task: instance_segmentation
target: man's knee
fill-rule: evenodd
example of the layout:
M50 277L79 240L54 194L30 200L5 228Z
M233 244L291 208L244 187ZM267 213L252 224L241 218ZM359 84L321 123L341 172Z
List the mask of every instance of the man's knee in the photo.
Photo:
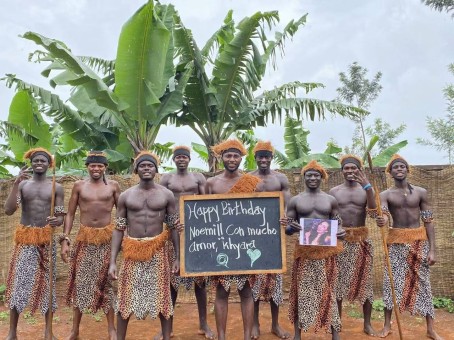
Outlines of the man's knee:
M252 291L250 287L249 286L245 286L242 290L238 290L238 292L240 296L240 298L245 299L252 298Z

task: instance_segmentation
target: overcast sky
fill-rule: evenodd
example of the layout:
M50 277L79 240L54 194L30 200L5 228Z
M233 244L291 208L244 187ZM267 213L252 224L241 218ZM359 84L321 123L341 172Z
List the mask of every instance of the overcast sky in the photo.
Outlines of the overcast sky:
M191 29L199 46L203 46L208 37L219 27L228 10L233 9L236 22L258 11L279 10L282 26L308 12L307 26L301 28L293 40L286 44L286 55L278 61L279 68L276 72L269 68L262 89L269 89L289 81L322 82L327 88L310 93L309 97L332 100L337 96L336 88L340 86L338 73L347 70L349 65L355 61L368 69L370 78L379 71L383 73L381 94L370 108L371 114L366 121L366 125L371 124L375 118L380 117L395 126L405 122L408 128L401 139L408 139L409 145L400 153L414 164L446 164L448 159L434 149L416 144L416 137L429 137L425 130L425 116L442 117L446 114L446 103L441 90L449 83L454 83L454 77L447 71L447 65L454 62L454 20L447 14L434 11L417 0L382 1L376 0L355 0L341 1L315 0L311 1L289 0L280 9L275 1L261 0L190 0L171 1L176 7L186 27ZM135 0L73 0L57 1L43 0L39 2L26 0L2 3L0 14L0 74L13 73L22 79L48 88L48 81L40 75L45 64L36 65L27 61L28 54L38 48L33 42L17 37L27 31L34 31L46 36L64 41L76 55L91 55L114 60L121 26L145 1ZM346 119L327 117L327 121L318 121L305 124L311 130L310 143L313 152L322 152L328 140L332 137L341 147L350 144L355 124ZM188 129L183 129L176 134L170 126L161 130L158 136L158 143L171 141L177 144L189 144L189 141L202 142ZM255 132L259 138L270 139L278 150L284 151L283 128L275 126L266 128L260 128ZM14 91L5 87L3 82L0 86L0 119L6 119Z

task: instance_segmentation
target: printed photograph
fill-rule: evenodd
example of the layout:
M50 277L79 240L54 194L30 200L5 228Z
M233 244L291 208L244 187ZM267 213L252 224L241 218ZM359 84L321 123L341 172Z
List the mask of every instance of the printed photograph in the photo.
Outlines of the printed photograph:
M300 245L307 245L330 246L337 246L337 238L336 236L338 228L338 220L320 219L313 219L303 218L300 220L300 224L303 228L300 233Z

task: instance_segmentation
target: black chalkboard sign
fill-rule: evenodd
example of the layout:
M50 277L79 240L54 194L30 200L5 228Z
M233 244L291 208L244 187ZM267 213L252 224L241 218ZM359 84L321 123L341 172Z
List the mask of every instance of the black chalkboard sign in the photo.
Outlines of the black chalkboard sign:
M283 196L281 192L264 192L260 193L225 194L182 196L180 200L180 218L185 223L184 231L180 236L180 270L182 276L206 276L232 274L281 273L286 271L285 242L285 236L279 220L283 215Z

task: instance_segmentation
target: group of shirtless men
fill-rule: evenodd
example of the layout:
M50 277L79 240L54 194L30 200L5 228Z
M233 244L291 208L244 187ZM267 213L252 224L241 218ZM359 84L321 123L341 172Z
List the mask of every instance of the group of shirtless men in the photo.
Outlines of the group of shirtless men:
M90 152L85 160L89 178L75 182L66 214L64 210L64 193L61 184L54 187L46 175L47 169L55 165L49 152L43 148L32 149L23 156L32 164L22 168L5 203L5 213L11 216L20 206L22 211L20 225L16 226L15 243L7 280L6 303L10 309L10 329L7 339L16 339L19 315L28 306L31 312L49 313L49 260L51 229L64 224L63 233L55 236L52 249L53 261L56 261L56 244L60 242L62 259L69 264L66 303L74 308L72 331L68 339L78 339L82 312L101 310L107 315L109 339L125 339L130 316L160 318L161 332L156 338L167 339L171 338L174 309L179 286L184 285L188 289L194 285L199 317L198 333L209 339L217 338L207 323L207 287L212 287L216 293L214 307L218 340L225 340L230 286L235 284L240 296L244 339L257 339L259 335L259 301L269 301L271 309L272 331L278 338L290 338L290 334L279 325L279 306L283 303L282 274L235 275L189 278L179 277L179 233L184 227L178 216L180 196L245 192L283 192L286 209L285 217L280 220L288 236L301 231L300 218L335 219L339 220L338 245L334 247L300 246L296 240L290 286L288 316L294 327L294 339L301 339L301 332L325 330L335 339L340 339L342 300L360 301L364 312L364 333L384 337L391 332L391 315L393 304L388 274L385 269L384 284L385 323L382 332L375 332L371 325L373 248L365 223L367 215L375 219L379 227L390 226L387 240L399 310L423 315L427 322L427 337L440 339L433 329L434 314L429 276L429 266L435 264L434 225L426 190L406 182L410 166L400 155L394 155L385 170L393 177L394 186L380 194L384 214L378 215L373 189L364 173L361 159L353 155L346 155L339 161L345 181L325 194L319 187L328 176L326 170L314 160L303 167L304 191L291 198L287 176L270 169L274 151L271 143L259 141L254 150L257 170L247 174L238 169L247 151L238 140L230 139L212 147L212 151L221 159L225 171L207 180L202 174L187 171L191 156L189 147L177 145L172 153L177 172L162 174L159 185L154 181L159 165L158 156L144 150L134 159L133 168L139 179L139 183L121 193L118 183L105 177L108 160L102 152ZM74 241L69 238L77 208L80 212L80 228ZM120 248L124 254L121 268L117 271L116 260ZM112 280L118 280L117 297L113 295ZM50 214L53 191L55 195L55 212ZM53 294L52 312L57 309L55 290ZM110 221L113 207L117 208L115 222ZM114 322L115 313L117 317L116 330Z

